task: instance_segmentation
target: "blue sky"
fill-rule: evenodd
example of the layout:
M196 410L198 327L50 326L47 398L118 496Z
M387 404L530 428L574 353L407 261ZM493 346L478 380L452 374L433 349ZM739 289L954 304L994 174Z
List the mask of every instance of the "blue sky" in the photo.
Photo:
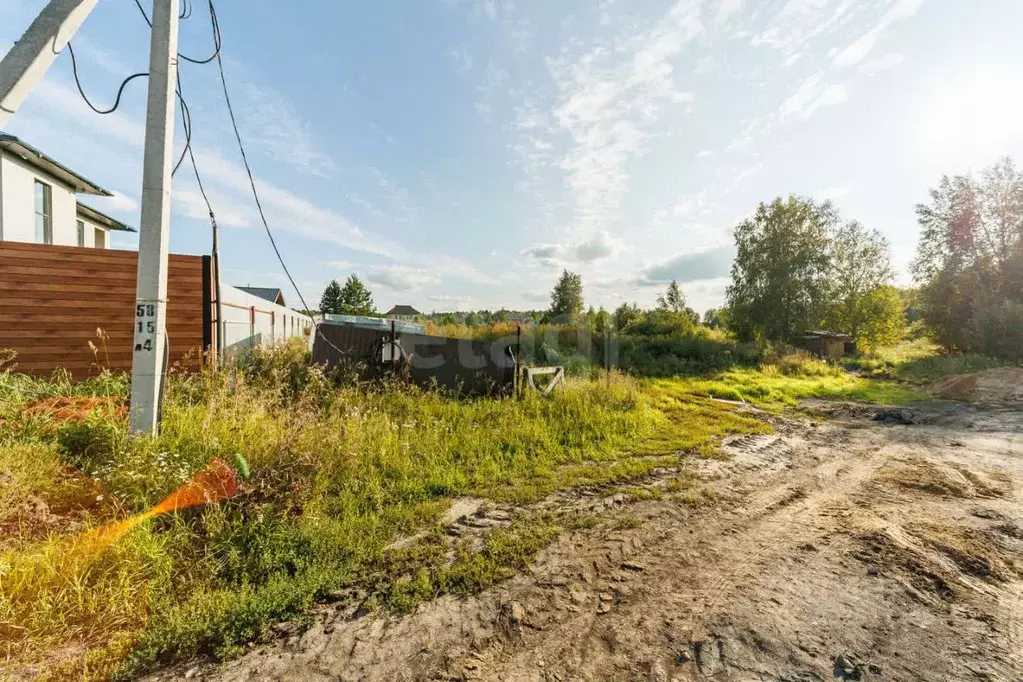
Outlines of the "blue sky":
M1023 3L1016 0L420 0L371 2L221 0L218 4L229 83L272 228L307 300L314 306L326 281L356 272L369 283L379 308L409 302L421 310L544 307L561 267L582 273L586 302L611 308L626 300L649 306L668 280L677 278L697 310L720 304L727 286L732 226L763 201L788 192L834 199L843 213L887 235L903 282L918 238L913 207L943 175L980 170L1006 153L1023 163L1023 40ZM93 204L137 226L146 85L130 84L121 111L105 118L90 113L78 99L67 55L62 55L6 129L119 194ZM221 97L215 66L182 65L182 79L194 119L196 156L222 228L223 276L229 284L286 286L257 218ZM99 105L108 106L121 79L148 64L148 32L132 0L102 0L75 40L86 90ZM189 171L175 178L171 246L178 253L208 253L211 230ZM26 28L46 0L5 0L0 7L0 53ZM206 57L212 45L205 7L195 0L193 14L181 27L181 52ZM113 246L131 249L137 241L118 234Z

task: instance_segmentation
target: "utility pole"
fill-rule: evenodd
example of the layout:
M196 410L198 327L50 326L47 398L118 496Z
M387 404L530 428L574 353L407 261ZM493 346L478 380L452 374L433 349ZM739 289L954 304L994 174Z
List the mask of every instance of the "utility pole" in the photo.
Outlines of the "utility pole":
M172 153L178 53L178 16L179 0L153 0L149 81L143 173L134 336L130 401L130 431L134 434L156 434L165 367L167 290Z
M51 0L33 22L23 36L12 47L0 63L0 130L4 127L51 65L96 5L99 0Z

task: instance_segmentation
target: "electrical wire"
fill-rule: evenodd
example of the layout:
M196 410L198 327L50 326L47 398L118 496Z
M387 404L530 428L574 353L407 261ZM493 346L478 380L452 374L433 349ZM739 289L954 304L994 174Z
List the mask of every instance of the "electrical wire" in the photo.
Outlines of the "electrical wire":
M212 0L209 1L209 9L214 39L215 53L208 58L200 60L178 53L178 57L183 60L194 64L203 65L210 63L219 56L222 46L221 35L218 22L213 5ZM134 0L137 7L148 26L152 27L152 22L139 0ZM192 11L189 8L189 17Z
M181 91L180 75L179 74L176 93L182 110L182 123L184 128L186 140L185 146L172 171L171 177L173 178L184 161L186 154L190 154L191 150L192 132L192 124L190 111Z
M260 218L275 254L292 286L298 295L304 309L308 311L309 307L283 259L267 221L258 193L256 185L241 137L230 98L224 70L222 57L218 53L217 60L222 87L231 123L247 175L254 199ZM213 5L211 0L211 10Z
M280 252L268 223L259 197L257 188L240 133L229 94L221 53L218 48L216 58L223 92L231 123L247 175L257 209L262 223L275 254L284 272L295 291L307 315L313 323L316 334L328 345L340 354L344 355L343 351L327 338L311 313L309 306L288 268ZM210 0L210 11L219 32L213 0Z
M106 115L114 113L119 107L123 93L127 85L135 79L149 76L148 72L141 72L133 74L123 80L118 89L114 105L108 109L102 110L96 107L89 99L85 93L79 77L77 66L77 62L71 42L69 41L67 45L72 62L72 66L75 82L78 90L85 103L96 113L102 115Z
M310 309L302 293L290 272L280 252L266 218L240 133L227 86L222 57L222 36L213 0L209 0L208 5L213 33L215 50L212 56L204 60L193 59L179 53L180 59L197 64L207 64L215 60L217 61L222 88L232 126L260 218L275 254L290 283L295 290L306 312ZM201 181L191 145L191 115L183 96L179 73L176 91L181 104L186 135L186 146L173 172L177 171L187 154L190 158L198 185L209 212L211 221L215 220L212 208ZM318 335L336 351L341 352L320 330L315 318L307 312ZM139 0L134 1L147 24L152 28L152 23Z
M209 199L205 191L197 166L191 142L192 140L192 124L191 115L183 95L180 73L179 71L177 78L177 91L183 114L182 118L182 122L185 129L186 141L185 149L183 150L181 159L179 160L178 165L184 160L184 156L187 154L190 160L198 187L208 210L211 222L215 221L215 216Z

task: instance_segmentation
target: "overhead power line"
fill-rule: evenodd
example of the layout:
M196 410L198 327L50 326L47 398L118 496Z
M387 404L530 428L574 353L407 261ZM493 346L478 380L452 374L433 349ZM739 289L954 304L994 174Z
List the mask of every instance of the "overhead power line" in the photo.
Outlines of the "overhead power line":
M219 27L212 1L209 1L209 8L211 25L213 32L215 52L209 58L203 59L197 59L178 53L178 58L194 64L202 65L210 63L219 56L221 48L221 40ZM135 0L135 3L142 16L147 24L152 28L152 22L139 0ZM191 6L189 6L188 15L191 16Z
M288 268L280 252L265 215L240 133L230 97L221 54L219 48L216 57L223 92L231 123L247 175L254 199L260 218L275 254L290 283L295 290L306 312L310 309ZM212 0L209 1L211 14L214 18L214 24L217 25L215 9Z
M77 88L82 98L89 107L96 113L102 115L107 115L115 112L119 107L123 93L127 85L135 79L148 76L149 72L141 72L133 74L123 80L118 89L114 105L108 109L102 110L94 105L89 99L85 93L79 76L75 54L70 40L67 45L72 62L73 74Z

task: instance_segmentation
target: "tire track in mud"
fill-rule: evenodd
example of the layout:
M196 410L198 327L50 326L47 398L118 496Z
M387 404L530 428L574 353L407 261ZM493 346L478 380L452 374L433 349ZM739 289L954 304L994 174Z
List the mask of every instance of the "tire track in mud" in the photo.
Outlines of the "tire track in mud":
M468 600L442 597L404 618L375 614L353 620L337 619L318 625L295 648L274 643L203 678L221 681L318 679L389 680L666 680L831 679L831 659L839 653L877 650L886 676L873 678L864 661L863 679L964 679L973 673L951 654L945 632L980 638L978 621L958 621L973 610L1004 629L985 634L998 640L987 647L977 638L979 652L991 651L991 680L1022 680L1023 586L1018 581L997 586L974 577L976 599L954 609L915 603L905 593L894 567L873 568L855 555L862 535L874 532L905 541L906 552L936 554L903 528L921 493L886 487L876 480L881 467L917 455L955 468L971 450L968 446L954 448L954 460L948 460L948 436L935 427L882 426L828 422L817 427L787 425L783 439L735 439L732 462L686 460L680 468L700 474L701 485L720 494L714 507L694 510L669 499L636 502L629 511L645 518L637 527L615 530L609 525L566 533L539 556L529 571ZM1023 475L1023 444L1001 436L1011 454ZM619 511L617 505L595 506L607 521ZM959 570L947 556L934 557L943 571ZM836 609L832 623L813 622L830 608ZM901 647L902 657L891 658L893 647ZM969 501L940 500L947 507ZM579 504L567 495L561 505ZM833 598L835 607L815 602Z

